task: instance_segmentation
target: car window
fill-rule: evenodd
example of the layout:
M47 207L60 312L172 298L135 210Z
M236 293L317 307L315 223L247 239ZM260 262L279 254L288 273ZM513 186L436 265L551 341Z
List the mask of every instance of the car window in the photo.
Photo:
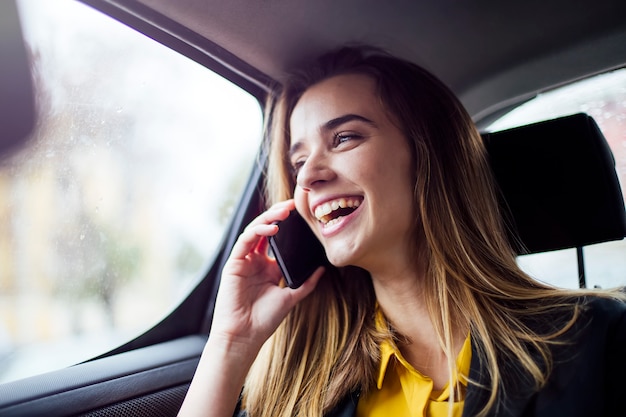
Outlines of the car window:
M592 116L604 134L615 157L617 173L623 192L626 184L626 67L595 76L539 95L532 100L520 106L493 123L487 130L496 131L571 114L583 112ZM587 287L609 288L626 285L626 240L586 246L583 250ZM579 286L576 248L566 250L522 256L517 259L520 266L536 278L562 287L575 288Z
M262 114L258 99L200 65L87 6L71 0L19 0L18 7L33 68L38 114L37 126L24 147L0 160L0 383L75 364L105 352L143 333L167 315L206 273L255 160L261 138Z

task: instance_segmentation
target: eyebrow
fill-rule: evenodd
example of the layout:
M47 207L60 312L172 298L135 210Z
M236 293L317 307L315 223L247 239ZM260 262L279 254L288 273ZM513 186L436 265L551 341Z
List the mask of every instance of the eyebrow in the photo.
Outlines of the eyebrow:
M331 131L344 124L351 121L359 121L370 125L375 127L377 126L375 122L369 119L359 115L355 114L347 114L342 116L332 119L328 121L322 125L320 130L325 131ZM302 142L295 142L291 147L289 151L289 156L290 158L302 147Z
M363 122L371 125L376 126L375 122L362 116L355 114L348 114L332 119L326 122L322 127L323 130L332 130L345 123L355 120Z

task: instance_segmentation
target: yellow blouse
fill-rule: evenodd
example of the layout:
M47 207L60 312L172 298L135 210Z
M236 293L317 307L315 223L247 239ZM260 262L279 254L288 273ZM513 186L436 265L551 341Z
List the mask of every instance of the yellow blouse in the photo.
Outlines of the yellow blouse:
M390 343L382 343L381 348L381 364L377 384L377 389L371 391L364 397L360 398L357 407L357 417L386 417L390 416L399 417L448 417L448 401L450 394L450 385L446 385L442 391L433 390L433 383L432 379L422 374L405 360L398 349ZM471 359L471 344L469 334L457 358L457 374L453 375L453 382L460 382L461 389L460 396L456 393L453 405L453 417L460 417L462 413Z

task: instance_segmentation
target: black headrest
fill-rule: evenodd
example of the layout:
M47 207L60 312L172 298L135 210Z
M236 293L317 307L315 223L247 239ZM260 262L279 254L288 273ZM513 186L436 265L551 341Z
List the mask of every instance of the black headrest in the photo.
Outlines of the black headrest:
M495 133L482 134L488 151L493 172L501 192L501 201L508 224L521 241L521 246L512 238L518 254L542 252L622 239L626 234L626 216L623 197L616 173L614 157L603 135L592 118L584 114L570 116Z

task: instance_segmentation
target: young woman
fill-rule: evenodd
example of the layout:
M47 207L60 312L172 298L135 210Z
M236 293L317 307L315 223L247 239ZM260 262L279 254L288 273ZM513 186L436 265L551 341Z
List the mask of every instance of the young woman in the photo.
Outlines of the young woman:
M271 108L270 153L267 175L267 199L272 206L252 222L240 236L223 271L211 333L180 416L232 416L234 412L250 416L526 416L626 415L619 396L626 386L626 308L618 292L562 291L534 281L518 268L503 225L483 144L467 112L449 89L422 68L368 47L335 50L286 81ZM294 208L303 216L322 243L332 267L320 268L297 290L284 287L276 262L267 255L267 237L277 233L275 222L285 219Z

